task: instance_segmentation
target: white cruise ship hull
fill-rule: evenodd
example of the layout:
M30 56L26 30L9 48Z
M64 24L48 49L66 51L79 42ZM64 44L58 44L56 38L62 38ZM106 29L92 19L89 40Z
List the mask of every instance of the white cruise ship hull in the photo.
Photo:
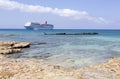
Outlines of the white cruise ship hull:
M48 23L43 24L35 23L31 22L27 22L29 23L26 23L24 27L29 30L35 30L48 29L53 29L55 27L51 24L46 24Z

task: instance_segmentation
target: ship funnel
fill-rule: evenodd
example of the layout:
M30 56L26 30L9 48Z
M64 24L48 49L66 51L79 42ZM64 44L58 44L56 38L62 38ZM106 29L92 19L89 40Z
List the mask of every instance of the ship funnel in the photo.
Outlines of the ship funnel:
M47 21L45 21L45 24L47 24Z

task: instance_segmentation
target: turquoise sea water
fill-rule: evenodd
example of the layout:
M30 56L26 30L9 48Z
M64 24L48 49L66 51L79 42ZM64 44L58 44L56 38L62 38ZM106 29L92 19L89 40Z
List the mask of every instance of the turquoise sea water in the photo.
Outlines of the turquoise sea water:
M46 30L33 31L22 29L1 29L0 32L0 40L9 41L13 40L14 41L27 41L32 42L31 48L25 49L20 53L11 55L9 55L13 57L28 58L35 58L39 60L45 61L50 63L60 65L66 67L82 67L92 65L99 63L105 62L109 59L115 57L120 57L120 30L89 30L71 29L64 29ZM43 32L50 33L58 33L62 32L69 33L90 32L96 32L100 34L98 35L44 35ZM46 44L38 44L41 42L46 42Z

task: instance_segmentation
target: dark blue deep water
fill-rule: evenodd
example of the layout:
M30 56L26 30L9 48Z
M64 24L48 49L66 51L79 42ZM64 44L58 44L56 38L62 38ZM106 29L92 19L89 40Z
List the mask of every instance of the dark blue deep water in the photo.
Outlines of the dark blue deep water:
M25 49L20 53L11 55L12 57L29 58L35 58L39 60L45 61L50 63L60 65L66 67L82 67L99 63L105 62L109 59L113 57L120 57L120 30L93 30L75 29L63 29L45 30L39 30L33 31L22 29L1 29L0 32L0 41L25 41L32 42L31 48ZM59 32L71 33L90 32L96 32L100 34L96 35L44 35L44 32L49 33L61 33ZM46 44L38 44L41 42L46 42Z

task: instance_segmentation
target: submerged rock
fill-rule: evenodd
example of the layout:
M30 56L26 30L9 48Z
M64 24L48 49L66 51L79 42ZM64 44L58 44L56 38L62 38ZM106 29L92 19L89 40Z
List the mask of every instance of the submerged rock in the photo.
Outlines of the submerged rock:
M81 74L79 74L81 73L77 74L62 67L58 66L51 65L47 63L43 62L33 59L17 59L3 58L5 59L0 59L0 79L81 79Z
M7 37L16 36L14 34L0 34L0 37Z
M47 42L34 42L30 44L35 45L47 44Z
M8 41L0 41L0 54L9 54L21 52L22 47L23 48L30 47L30 43L28 42L22 42Z
M52 65L48 63L45 63L45 62L33 59L17 59L7 58L3 56L0 55L0 79L120 79L120 58L114 58L105 63L92 66L84 68L75 68L67 69L58 65L59 66L55 65Z

